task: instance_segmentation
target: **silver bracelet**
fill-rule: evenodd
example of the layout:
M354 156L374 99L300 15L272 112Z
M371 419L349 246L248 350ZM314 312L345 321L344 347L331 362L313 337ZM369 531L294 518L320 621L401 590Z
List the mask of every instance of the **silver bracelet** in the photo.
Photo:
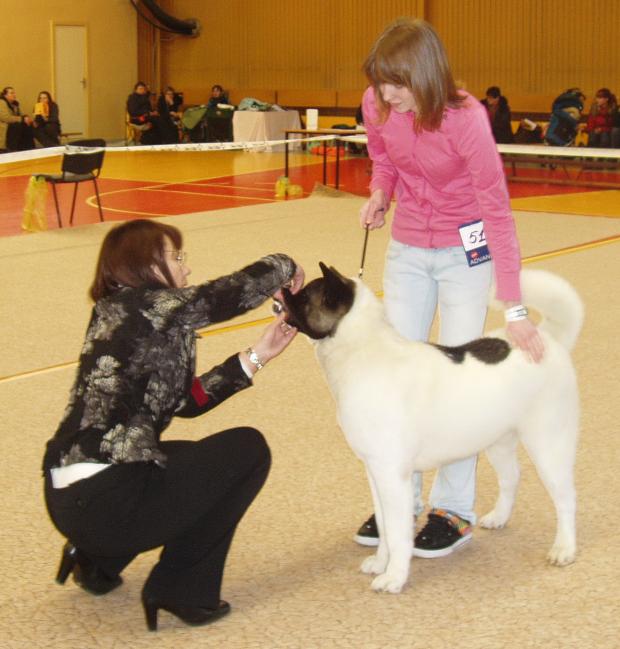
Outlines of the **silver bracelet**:
M525 306L521 305L516 305L504 311L505 320L508 322L513 322L523 320L527 318L528 314L528 310Z
M248 347L245 351L251 363L256 367L257 371L263 368L264 366L255 350L251 347Z

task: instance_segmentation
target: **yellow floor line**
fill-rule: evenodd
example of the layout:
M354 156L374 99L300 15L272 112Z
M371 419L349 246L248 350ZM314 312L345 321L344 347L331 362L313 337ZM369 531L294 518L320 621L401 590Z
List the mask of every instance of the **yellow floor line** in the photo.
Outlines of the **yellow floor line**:
M554 257L590 249L618 242L620 242L620 234L588 242L571 246L548 252L523 258L523 263L526 264ZM219 327L212 327L196 331L201 337L208 337L241 330L267 324L272 321L272 316L267 317L236 324ZM77 366L77 361L69 361L69 362L53 365L48 367L10 375L4 377L0 377L0 384L15 380L27 378L58 370L65 369ZM377 295L382 296L382 291L378 291Z
M269 202L273 202L272 198L253 197L236 195L223 194L194 192L178 190L164 189L151 189L148 191L158 191L166 193L190 195L202 197L211 197L226 198L246 200L255 200Z
M234 189L252 190L257 191L270 192L274 191L275 183L271 182L262 184L267 184L269 188L259 188L255 186L243 186L238 184L218 183L198 183L193 186L206 187L210 188L215 187L222 187ZM178 183L181 184L187 184L185 183Z
M574 246L570 246L553 251L523 258L523 263L525 264L567 254L597 247L620 241L620 234L618 235L614 235L582 244L578 244Z
M168 213L163 214L147 212L142 211L135 209L124 209L107 207L102 205L103 212L111 212L125 214L133 214L145 216L158 217L166 217L175 216ZM95 195L87 198L85 202L90 206L96 208L97 204L95 200Z

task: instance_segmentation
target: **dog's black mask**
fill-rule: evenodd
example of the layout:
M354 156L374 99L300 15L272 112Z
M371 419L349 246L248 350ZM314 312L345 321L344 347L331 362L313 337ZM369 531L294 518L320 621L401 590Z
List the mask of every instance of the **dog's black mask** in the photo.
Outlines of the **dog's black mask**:
M294 295L287 289L283 289L285 316L287 322L312 339L321 339L334 334L339 322L350 309L353 303L355 294L355 283L341 275L335 268L326 266L323 262L319 262L323 277L312 280L301 290Z

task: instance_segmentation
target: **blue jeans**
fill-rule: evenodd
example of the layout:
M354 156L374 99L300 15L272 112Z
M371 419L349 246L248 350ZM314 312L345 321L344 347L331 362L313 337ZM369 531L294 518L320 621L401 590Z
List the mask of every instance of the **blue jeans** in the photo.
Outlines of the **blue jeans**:
M492 263L488 262L476 267L469 267L462 246L434 249L417 248L391 240L387 250L384 277L384 301L388 319L401 335L414 341L427 341L437 308L439 315L439 344L453 346L463 344L481 336L483 332L492 275ZM438 470L430 493L429 501L430 507L445 509L475 524L476 466L477 458L474 456L442 467ZM423 511L422 491L422 474L414 473L416 515Z

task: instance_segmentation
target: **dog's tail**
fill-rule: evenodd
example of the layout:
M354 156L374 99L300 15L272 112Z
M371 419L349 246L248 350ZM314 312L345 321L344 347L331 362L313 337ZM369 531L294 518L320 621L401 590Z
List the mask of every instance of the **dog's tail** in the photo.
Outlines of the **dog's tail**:
M584 316L584 308L582 300L570 283L560 276L544 270L524 269L521 273L522 300L524 305L535 309L541 314L542 319L538 326L547 332L569 350L573 349L582 327Z

